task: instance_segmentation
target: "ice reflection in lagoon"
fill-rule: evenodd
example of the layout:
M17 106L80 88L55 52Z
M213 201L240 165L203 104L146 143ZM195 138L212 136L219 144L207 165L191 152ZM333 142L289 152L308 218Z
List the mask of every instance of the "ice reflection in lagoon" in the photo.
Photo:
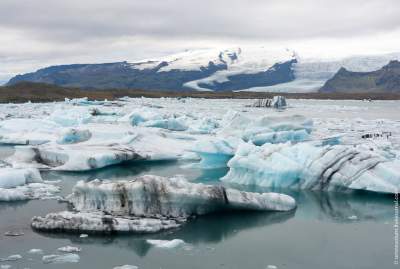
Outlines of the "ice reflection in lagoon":
M131 264L145 268L265 268L272 263L279 268L391 268L393 262L394 232L392 227L394 213L393 196L361 192L343 193L278 190L293 196L298 201L298 208L291 212L273 212L269 213L251 212L228 213L203 216L192 220L179 229L151 235L97 236L82 238L77 235L38 233L31 231L29 224L32 215L41 215L66 209L67 204L54 201L35 201L0 204L0 257L6 257L13 254L22 254L23 260L12 262L13 268L112 268L118 265ZM226 169L203 170L186 168L182 163L164 162L116 166L86 173L71 173L48 171L42 172L43 178L49 180L61 180L63 196L69 194L73 185L79 180L89 181L96 178L113 180L120 179L128 179L136 175L153 174L166 176L183 175L191 181L212 184L220 184L218 179L226 173ZM73 244L82 248L80 263L73 264L43 265L41 256L27 253L30 248L42 248L46 254L57 254L57 248ZM147 243L146 239L157 239L170 240L177 238L184 240L189 245L172 249L161 249ZM24 235L19 237L7 237L2 235L9 230L23 231ZM232 186L249 191L264 191L268 189L244 186Z

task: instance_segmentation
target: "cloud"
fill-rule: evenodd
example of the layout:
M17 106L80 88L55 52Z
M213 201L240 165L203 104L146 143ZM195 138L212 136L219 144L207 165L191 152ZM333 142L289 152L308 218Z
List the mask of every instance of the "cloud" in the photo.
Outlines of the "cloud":
M320 49L322 43L330 49L352 53L357 52L357 44L361 44L361 49L369 46L375 50L388 50L400 44L394 34L400 32L400 5L398 0L342 0L330 1L308 0L149 0L62 0L58 1L50 0L0 0L0 59L4 65L0 67L0 80L2 75L28 71L39 66L57 63L78 62L98 62L141 59L165 54L187 48L253 43L273 46L288 45L295 49L299 47L311 51ZM349 49L339 44L353 44ZM373 43L360 43L370 39Z

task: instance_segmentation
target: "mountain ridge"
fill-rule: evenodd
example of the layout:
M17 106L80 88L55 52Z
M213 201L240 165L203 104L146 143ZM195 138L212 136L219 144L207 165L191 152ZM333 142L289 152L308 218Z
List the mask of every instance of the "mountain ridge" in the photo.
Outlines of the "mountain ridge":
M321 87L320 92L394 92L400 92L400 61L396 60L393 60L379 70L368 72L356 72L350 71L343 67L338 70L338 72Z

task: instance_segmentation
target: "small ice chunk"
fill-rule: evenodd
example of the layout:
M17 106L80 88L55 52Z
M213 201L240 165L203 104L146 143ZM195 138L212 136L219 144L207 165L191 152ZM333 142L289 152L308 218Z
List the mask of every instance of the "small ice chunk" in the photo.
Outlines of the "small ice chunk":
M0 258L0 262L11 261L16 261L23 258L22 257L22 256L18 254L14 254L16 255L11 255L6 258Z
M276 269L279 268L275 265L269 265L268 264L267 269Z
M145 240L150 244L160 248L175 248L180 246L186 243L183 240L179 239L175 239L171 240Z
M78 237L83 238L87 238L88 236L88 234L82 234Z
M30 249L28 252L28 253L33 254L43 254L44 253L42 249Z
M24 233L20 231L8 231L3 234L6 236L20 236L24 235Z
M58 144L73 144L86 141L90 139L92 135L90 131L86 129L82 129L70 128L69 129L65 129L61 132L57 141Z
M1 264L0 269L10 269L11 267L11 265L5 264L3 265L2 266Z
M57 254L47 255L43 256L42 259L43 263L47 264L52 263L58 263L56 264L63 263L75 263L79 262L80 258L81 257L77 254L69 253L68 254L56 255Z
M57 249L58 251L63 252L73 253L74 252L80 252L81 250L81 248L72 246L64 246L66 247L61 247Z
M347 218L350 220L358 220L358 217L356 215L352 215Z
M122 265L124 266L119 266L112 268L115 269L138 269L138 267L133 265Z

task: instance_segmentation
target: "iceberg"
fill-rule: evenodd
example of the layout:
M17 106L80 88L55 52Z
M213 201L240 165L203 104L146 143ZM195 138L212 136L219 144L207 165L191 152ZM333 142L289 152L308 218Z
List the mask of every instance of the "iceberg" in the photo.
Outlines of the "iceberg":
M229 172L222 180L226 182L248 185L254 185L277 188L295 188L317 190L364 190L388 193L397 193L400 185L400 162L396 160L389 160L373 151L364 148L360 146L346 145L328 145L322 146L317 143L299 143L294 145L288 142L281 144L265 144L261 147L250 144L242 144L237 151L235 156L228 162Z
M8 119L0 122L0 144L19 145L38 145L47 143L55 138L54 130L56 130L60 127L55 123L50 121L45 120L33 119Z
M279 109L277 108L283 108L287 106L286 98L282 96L274 96L272 100L272 107Z
M120 122L124 122L128 121L132 126L137 126L152 127L170 130L173 131L184 131L189 128L186 123L184 116L178 114L160 113L151 108L144 107L136 109L130 113L124 116L119 119Z
M59 187L53 185L43 181L38 170L36 169L17 169L11 168L5 167L7 168L0 168L0 201L15 201L33 199L45 199L56 198L55 194L60 191Z
M63 107L65 106L57 106L53 112L48 116L47 120L54 122L60 126L67 127L71 127L89 123L93 116L91 112L91 109L87 107L73 106Z
M210 169L222 167L226 167L228 162L234 155L237 147L241 140L235 137L228 137L224 139L222 138L215 138L204 140L199 140L193 147L192 151L197 154L201 158L200 163L195 164L192 166L206 169Z
M44 217L34 217L32 221L32 227L39 230L46 230L76 232L86 231L91 232L153 232L178 227L190 217L196 215L202 215L219 211L243 210L264 211L288 211L294 209L296 205L294 199L287 195L275 193L250 193L226 188L221 186L190 183L181 178L166 178L148 175L139 177L129 181L104 181L96 180L89 182L79 181L73 189L73 193L67 198L77 212L51 213Z

